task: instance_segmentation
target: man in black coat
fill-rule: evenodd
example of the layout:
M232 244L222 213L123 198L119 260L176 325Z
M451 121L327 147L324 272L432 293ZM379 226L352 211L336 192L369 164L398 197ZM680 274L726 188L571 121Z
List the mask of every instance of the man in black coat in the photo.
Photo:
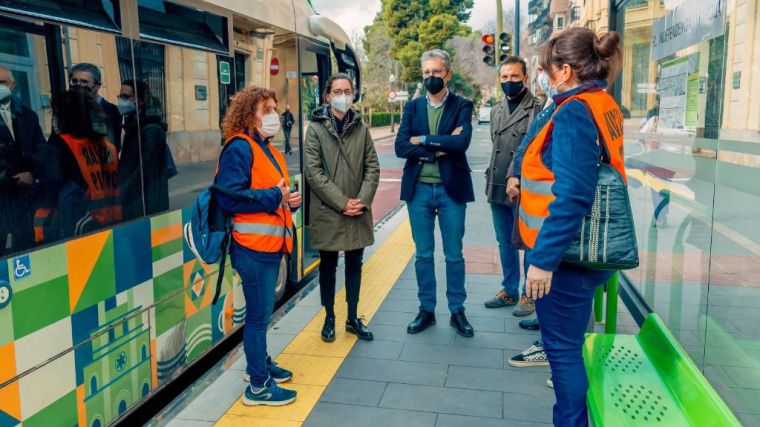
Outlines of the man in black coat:
M21 103L19 99L12 96L15 85L15 80L9 68L0 65L0 254L28 249L34 244L32 203L34 194L34 188L40 169L40 164L37 160L38 148L45 142L37 114Z
M70 87L80 86L88 89L95 101L102 106L107 116L108 138L116 147L117 151L121 150L122 124L122 116L119 111L117 106L109 102L99 95L99 91L102 81L102 76L100 70L96 65L88 63L80 63L73 66L69 79Z

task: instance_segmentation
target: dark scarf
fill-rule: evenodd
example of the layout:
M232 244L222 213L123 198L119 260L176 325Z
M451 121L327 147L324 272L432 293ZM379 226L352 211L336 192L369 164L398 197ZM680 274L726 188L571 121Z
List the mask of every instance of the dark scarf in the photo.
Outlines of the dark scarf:
M342 139L348 126L353 120L353 111L349 110L343 120L341 120L334 116L332 109L327 107L328 115L337 134L338 134Z

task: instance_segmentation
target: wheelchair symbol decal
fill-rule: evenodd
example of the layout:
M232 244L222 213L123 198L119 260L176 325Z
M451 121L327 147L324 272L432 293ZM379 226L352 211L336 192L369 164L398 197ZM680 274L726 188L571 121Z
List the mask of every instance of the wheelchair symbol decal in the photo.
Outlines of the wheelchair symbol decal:
M31 275L31 266L30 259L29 255L25 255L14 259L13 264L13 272L15 280L19 280L27 277Z

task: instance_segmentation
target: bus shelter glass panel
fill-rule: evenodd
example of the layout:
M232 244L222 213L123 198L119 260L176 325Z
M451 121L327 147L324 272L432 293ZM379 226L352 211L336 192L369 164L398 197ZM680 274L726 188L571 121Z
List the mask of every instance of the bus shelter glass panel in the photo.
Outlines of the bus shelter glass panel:
M668 1L631 2L621 10L618 19L619 30L623 35L623 70L616 89L625 118L625 153L631 203L635 219L641 263L640 268L626 273L645 300L664 321L699 366L704 362L701 333L703 320L707 312L707 299L710 270L712 211L715 193L714 184L716 134L712 128L720 107L715 101L722 82L722 50L713 47L723 43L723 37L685 45L674 42L660 43L659 33L668 13L673 11Z
M760 96L760 41L757 34L760 21L760 0L730 2L725 6L724 33L723 40L714 39L709 45L710 56L709 73L716 72L721 78L714 91L707 88L710 102L717 114L711 119L707 117L716 140L712 146L704 147L703 152L708 152L716 158L715 181L715 198L711 236L712 245L706 315L700 325L703 329L705 362L704 373L743 423L748 426L760 425L760 329L760 216L760 185L760 105L757 101Z

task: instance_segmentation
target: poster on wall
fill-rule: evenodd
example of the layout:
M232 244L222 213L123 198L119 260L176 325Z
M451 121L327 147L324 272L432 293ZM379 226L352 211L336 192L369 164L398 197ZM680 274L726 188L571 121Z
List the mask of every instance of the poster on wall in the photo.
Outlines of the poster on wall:
M699 54L695 54L663 63L660 70L660 101L659 130L665 133L695 133L697 119L698 86L699 78L698 72L699 60Z
M652 31L652 60L658 60L690 46L719 36L724 34L724 25L727 0L692 0L683 3L655 22Z

